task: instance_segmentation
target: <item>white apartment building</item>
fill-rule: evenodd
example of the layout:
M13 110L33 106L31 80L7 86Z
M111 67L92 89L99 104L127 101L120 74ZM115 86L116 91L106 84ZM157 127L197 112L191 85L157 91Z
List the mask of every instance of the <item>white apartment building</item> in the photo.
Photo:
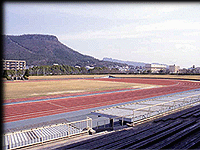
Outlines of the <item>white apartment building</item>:
M20 60L3 60L3 70L22 70L26 69L26 61Z
M180 67L181 66L175 66L175 64L173 65L169 65L169 72L172 73L179 73Z
M166 70L166 65L158 64L145 64L145 68L148 72L148 70L152 72L150 73L159 73L160 70Z

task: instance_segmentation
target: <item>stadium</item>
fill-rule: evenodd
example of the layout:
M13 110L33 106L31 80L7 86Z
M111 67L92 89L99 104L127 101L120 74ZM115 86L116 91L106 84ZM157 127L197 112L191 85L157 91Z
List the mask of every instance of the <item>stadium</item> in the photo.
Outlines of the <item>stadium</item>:
M173 78L144 78L125 76L102 76L97 76L65 78L43 79L34 79L27 81L5 81L7 90L11 85L14 89L12 95L16 91L15 97L11 97L9 91L6 93L3 105L4 111L3 119L4 126L3 145L4 149L94 149L98 148L103 149L122 149L126 148L135 149L142 149L146 148L155 149L166 149L173 148L177 149L186 148L196 149L199 148L200 138L199 128L200 106L200 84L199 79L193 80ZM40 85L43 89L33 89L23 93L26 89L22 90L26 84L33 85ZM52 90L44 87L49 84L52 84ZM65 84L66 89L60 89L61 84ZM23 98L17 95L23 95Z

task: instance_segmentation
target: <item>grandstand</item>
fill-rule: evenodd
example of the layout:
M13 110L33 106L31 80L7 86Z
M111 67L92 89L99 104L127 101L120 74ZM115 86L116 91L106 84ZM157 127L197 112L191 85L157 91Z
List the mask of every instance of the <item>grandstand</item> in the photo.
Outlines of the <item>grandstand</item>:
M122 105L119 105L103 109L92 111L92 114L98 115L99 116L106 117L110 118L111 122L114 122L113 119L118 119L122 121L129 122L131 122L133 126L137 124L142 123L146 121L154 119L158 117L170 114L192 106L194 104L198 102L200 102L200 91L198 90L194 90L175 94L171 94L167 96L161 96L156 98L152 98L145 100L140 101L126 104Z
M141 124L136 127L125 128L121 130L89 139L70 144L63 146L53 147L57 150L62 149L89 149L87 148L94 149L200 149L200 121L199 123L200 116L200 104L195 106L191 107L181 111L165 116L152 121Z
M88 118L84 120L67 123L63 123L52 125L35 128L31 128L33 129L19 131L7 133L4 135L4 139L3 144L4 149L14 149L22 147L28 146L39 143L43 143L49 141L65 137L69 137L75 135L83 134L88 132L92 127L92 119L88 117Z

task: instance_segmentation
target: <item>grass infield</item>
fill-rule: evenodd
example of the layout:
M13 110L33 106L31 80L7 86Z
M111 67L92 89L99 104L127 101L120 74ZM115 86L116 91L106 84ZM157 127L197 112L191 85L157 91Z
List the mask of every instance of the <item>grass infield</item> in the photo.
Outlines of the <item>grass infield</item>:
M131 83L117 82L108 81L88 80L82 80L82 78L89 78L104 77L109 75L59 75L57 76L31 76L29 77L29 81L25 81L19 82L21 81L5 82L3 83L3 87L4 99L8 99L25 98L37 96L55 95L59 94L74 93L84 92L97 91L110 90L128 88L140 88L154 86L152 85ZM190 79L199 79L200 81L200 75L112 75L115 77L139 77L144 78L142 77L151 78L169 78ZM54 79L66 79L74 78L77 80L51 80ZM42 80L44 81L41 82L33 82L33 80ZM47 80L43 80L44 79L48 79Z
M38 82L39 81L33 82L34 81L14 82L16 81L4 83L4 99L8 99L25 98L37 96L55 95L59 94L74 93L85 92L96 91L111 90L116 89L131 88L135 88L150 87L153 85L146 84L130 83L118 82L106 81L90 80L77 79L73 80L45 80Z

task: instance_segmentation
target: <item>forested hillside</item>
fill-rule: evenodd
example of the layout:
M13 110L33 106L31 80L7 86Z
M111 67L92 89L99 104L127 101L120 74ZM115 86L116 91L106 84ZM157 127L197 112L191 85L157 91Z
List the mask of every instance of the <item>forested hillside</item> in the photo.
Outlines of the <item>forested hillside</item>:
M4 39L3 37L4 42L3 57L4 59L25 60L29 66L31 65L35 65L39 66L44 65L51 65L56 64L74 66L79 65L77 66L85 67L86 65L90 65L100 67L107 66L115 64L120 64L118 63L117 63L101 61L90 56L84 55L72 49L58 41L58 39L56 36L50 35L28 34L30 35L22 35L18 36L4 35Z

